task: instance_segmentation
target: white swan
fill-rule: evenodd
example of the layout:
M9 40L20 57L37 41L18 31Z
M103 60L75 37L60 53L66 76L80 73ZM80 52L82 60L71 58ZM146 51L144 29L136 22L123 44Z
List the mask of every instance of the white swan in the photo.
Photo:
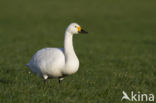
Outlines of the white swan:
M79 61L76 55L74 50L73 45L72 39L74 34L83 33L88 33L82 29L81 28L77 23L71 23L67 28L65 32L64 44L64 48L44 48L40 50L35 54L27 65L32 71L33 72L37 74L38 76L43 77L44 81L45 81L49 78L59 78L59 82L64 79L65 76L73 74L78 71L79 65Z

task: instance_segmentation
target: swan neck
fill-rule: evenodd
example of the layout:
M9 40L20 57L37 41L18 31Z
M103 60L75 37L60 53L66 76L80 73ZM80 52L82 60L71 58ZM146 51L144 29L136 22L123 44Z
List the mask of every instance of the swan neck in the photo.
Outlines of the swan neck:
M67 32L65 34L64 47L65 51L65 55L71 54L69 55L75 54L75 52L73 46L73 42L72 38L73 40L73 35L71 33Z
M78 69L79 65L79 62L74 50L73 45L73 39L72 41L73 37L73 34L72 34L68 32L65 33L64 47L65 61L65 67L62 71L63 73L67 75L75 73Z

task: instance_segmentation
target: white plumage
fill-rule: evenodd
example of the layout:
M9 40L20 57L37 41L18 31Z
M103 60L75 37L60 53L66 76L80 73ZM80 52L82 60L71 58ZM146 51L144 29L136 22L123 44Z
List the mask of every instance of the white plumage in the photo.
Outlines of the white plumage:
M64 47L65 48L44 48L40 50L35 54L27 65L31 70L39 76L44 78L44 80L47 80L49 78L59 78L59 82L64 79L65 76L73 74L78 71L79 65L79 61L76 55L74 50L73 45L72 39L74 34L83 33L88 33L81 29L81 27L76 23L71 23L67 28L65 32Z

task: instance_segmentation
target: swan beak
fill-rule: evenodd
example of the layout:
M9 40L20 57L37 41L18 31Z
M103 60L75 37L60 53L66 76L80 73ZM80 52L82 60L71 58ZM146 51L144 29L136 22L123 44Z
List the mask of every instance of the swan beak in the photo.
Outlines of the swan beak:
M78 27L78 32L81 33L87 34L88 32L84 30L80 27Z
M87 34L88 32L82 29L81 29L80 33L82 33Z

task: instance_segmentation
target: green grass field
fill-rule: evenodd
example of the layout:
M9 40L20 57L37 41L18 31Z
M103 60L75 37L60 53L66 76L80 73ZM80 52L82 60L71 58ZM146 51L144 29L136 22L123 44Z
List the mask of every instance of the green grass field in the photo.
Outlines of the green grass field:
M1 0L0 3L0 103L120 103L123 89L129 94L131 91L145 93L152 93L156 95L156 13L155 0L95 0L75 0L43 0ZM80 62L80 67L77 73L64 79L63 84L59 84L57 79L50 79L45 85L42 80L42 79L32 73L29 74L30 70L25 65L31 58L36 51L42 48L49 47L63 47L64 31L70 22L77 22L90 33L87 35L79 35L74 37L74 47ZM131 103L125 100L123 103Z

